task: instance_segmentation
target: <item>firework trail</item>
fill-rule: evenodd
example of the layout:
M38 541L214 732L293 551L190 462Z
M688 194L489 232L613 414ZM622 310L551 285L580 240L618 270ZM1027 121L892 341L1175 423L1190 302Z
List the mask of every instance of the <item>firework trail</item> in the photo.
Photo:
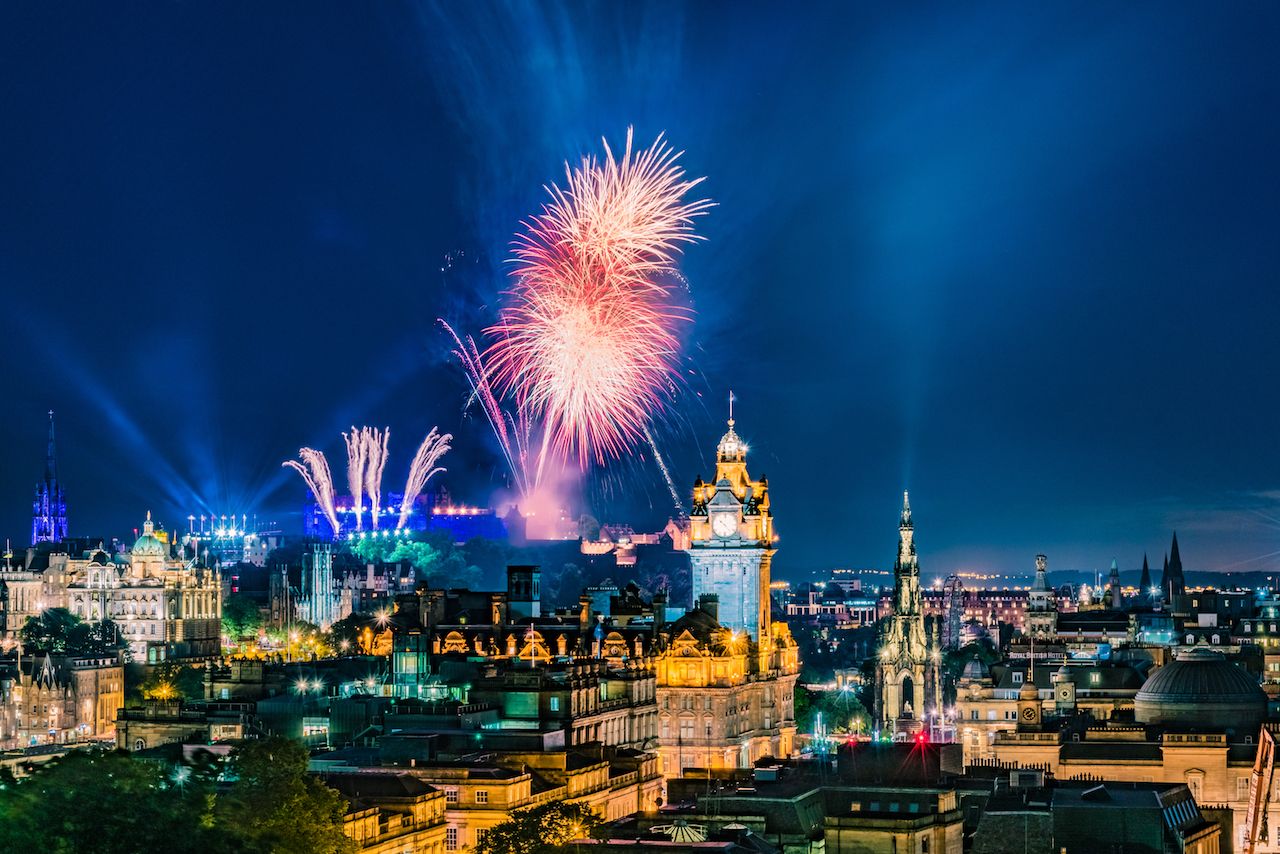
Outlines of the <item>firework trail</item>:
M542 473L549 452L577 458L581 467L619 457L643 438L652 415L661 409L668 385L678 380L678 327L691 316L671 300L673 266L684 245L699 239L692 222L712 205L706 199L687 203L683 197L702 180L686 180L676 152L660 136L650 148L633 154L631 131L620 160L606 144L603 161L587 156L576 169L566 165L566 188L548 187L551 199L515 239L513 284L496 326L486 330L496 339L479 362L479 375L503 394L513 396L519 414L540 424L542 439L535 472Z
M431 476L447 470L435 464L450 450L451 434L439 434L437 428L433 427L420 446L412 462L404 491L397 528L405 528L414 502Z
M532 485L527 475L527 445L531 427L529 420L523 413L513 417L502 408L493 389L488 369L472 338L468 336L464 339L443 319L437 320L454 341L455 346L452 352L462 366L472 391L464 409L474 401L480 405L500 446L518 492L525 497L530 493Z
M374 529L378 528L380 511L380 493L382 478L388 455L389 428L381 429L365 427L361 431L364 457L366 461L364 472L364 489L371 502L371 525Z
M654 440L647 424L644 427L644 437L648 443L654 459L662 474L678 516L684 516L685 512L683 504L667 466Z
M335 536L340 530L334 502L334 491L330 468L323 453L312 448L304 447L299 450L299 456L303 462L287 461L281 465L295 469L304 480L330 523Z
M352 499L357 531L363 530L363 506L365 470L367 463L366 451L362 433L352 426L350 433L342 433L347 451L347 467L348 483Z

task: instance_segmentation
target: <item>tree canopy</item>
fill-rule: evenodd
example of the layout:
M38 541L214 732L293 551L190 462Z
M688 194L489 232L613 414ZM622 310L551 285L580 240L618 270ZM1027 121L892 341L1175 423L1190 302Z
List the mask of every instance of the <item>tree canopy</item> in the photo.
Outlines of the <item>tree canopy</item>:
M240 638L257 635L262 626L262 616L258 603L252 598L242 593L232 593L223 601L222 616L222 630L233 642Z
M117 752L80 751L33 769L31 776L0 781L0 851L37 851L64 854L93 851L97 854L135 854L140 851L293 854L349 854L357 848L343 833L342 819L347 805L340 795L308 774L306 749L284 738L247 743L232 755L229 775L221 763L207 756L193 765L171 769ZM218 786L217 777L228 776L232 782Z
M48 608L36 616L29 617L20 632L20 638L24 648L27 652L85 654L92 655L113 654L128 647L127 642L123 640L115 623L108 619L96 622L86 622L65 608Z
M434 587L479 587L482 574L480 568L469 563L466 550L457 546L447 531L418 532L412 539L389 539L373 537L354 541L351 546L352 553L363 561L378 563L407 563L414 568L417 578Z
M602 824L600 817L588 806L580 803L558 801L514 812L507 821L494 826L475 847L475 854L552 854L573 840L591 837Z

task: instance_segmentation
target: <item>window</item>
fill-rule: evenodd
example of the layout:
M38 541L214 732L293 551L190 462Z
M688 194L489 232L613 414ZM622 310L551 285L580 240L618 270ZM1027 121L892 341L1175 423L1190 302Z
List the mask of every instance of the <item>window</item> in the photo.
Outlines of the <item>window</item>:
M550 711L554 712L558 712L560 709L560 698L556 696L552 696L549 701Z
M446 829L445 846L447 850L457 850L458 846L458 828L451 826Z
M1195 639L1192 634L1188 634L1185 640L1186 644L1190 645L1195 643Z
M680 734L679 736L681 740L691 740L695 737L694 722L693 720L680 720Z
M1211 636L1211 643L1215 645L1221 644L1220 637L1217 633Z
M477 804L487 804L489 801L489 794L487 790L477 790L475 794L475 800Z
M445 795L446 803L453 804L458 803L459 797L458 789L453 787L445 788Z
M1020 672L1012 672L1012 680L1014 684L1020 684L1023 682L1023 678L1024 674Z
M475 837L475 844L478 846L482 844L490 829L484 828L480 828L476 830Z
M979 720L979 711L976 709L971 709L971 720Z
M1090 685L1099 685L1101 681L1101 675L1098 671L1094 671L1090 673Z
M1250 777L1239 777L1236 781L1236 800L1241 801L1247 800L1249 796L1249 791Z

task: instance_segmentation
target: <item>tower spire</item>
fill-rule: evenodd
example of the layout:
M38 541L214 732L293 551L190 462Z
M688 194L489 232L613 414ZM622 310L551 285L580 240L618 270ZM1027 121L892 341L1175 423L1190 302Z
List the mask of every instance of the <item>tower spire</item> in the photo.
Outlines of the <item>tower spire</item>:
M45 479L48 484L56 484L57 477L56 466L56 450L55 433L54 412L51 408L48 412L48 431L46 464Z
M903 497L903 505L901 515L901 527L912 527L911 509L909 503L909 496L908 491L904 490Z

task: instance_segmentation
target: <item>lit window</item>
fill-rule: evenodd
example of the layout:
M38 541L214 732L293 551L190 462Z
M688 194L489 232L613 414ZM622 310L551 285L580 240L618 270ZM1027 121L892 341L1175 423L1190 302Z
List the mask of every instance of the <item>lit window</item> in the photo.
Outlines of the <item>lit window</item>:
M560 711L560 697L554 696L550 698L549 705L550 711L555 712Z

